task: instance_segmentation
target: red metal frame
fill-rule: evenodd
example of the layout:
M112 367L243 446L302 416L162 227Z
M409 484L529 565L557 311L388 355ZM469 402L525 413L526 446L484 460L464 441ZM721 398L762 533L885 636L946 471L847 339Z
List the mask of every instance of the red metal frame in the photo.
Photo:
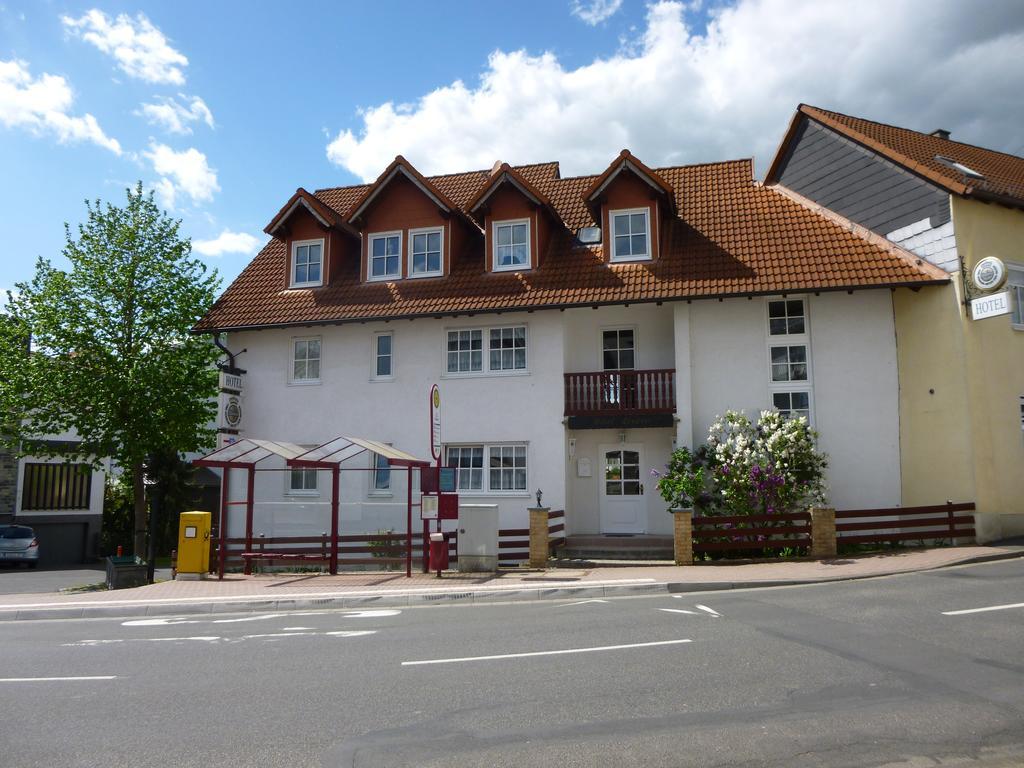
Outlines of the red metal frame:
M261 444L255 445L227 461L202 457L192 462L196 465L223 469L222 479L217 577L223 579L225 565L229 506L246 505L245 554L253 555L253 525L255 497L255 471L289 471L294 468L310 468L330 471L332 476L331 519L331 544L329 560L329 572L333 575L338 572L339 546L340 475L342 471L372 472L375 468L340 467L341 463L367 451L366 445L373 446L374 442L357 438L338 438L308 450L303 446L291 446L285 454ZM387 456L389 467L406 468L407 474L406 576L411 578L412 560L412 510L414 506L412 498L412 470L430 466L430 462L418 459ZM247 477L246 500L238 502L230 501L230 473L231 469L245 469ZM340 459L332 460L301 458L341 440L350 441L346 447L332 451L329 456L344 454ZM256 463L272 456L277 456L285 460L286 468L257 468ZM245 574L251 574L253 557L245 555L243 569ZM268 455L249 461L242 459L259 450L267 451ZM287 458L297 447L305 452L293 458ZM286 444L272 443L279 449L285 448ZM347 453L347 448L359 448L353 453ZM425 526L424 537L429 542L428 532ZM219 449L208 455L212 456L225 449ZM259 557L265 556L261 550Z

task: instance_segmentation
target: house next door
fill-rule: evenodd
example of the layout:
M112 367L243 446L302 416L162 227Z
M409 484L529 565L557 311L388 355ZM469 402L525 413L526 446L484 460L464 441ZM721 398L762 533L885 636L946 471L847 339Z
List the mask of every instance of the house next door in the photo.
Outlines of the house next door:
M641 474L643 445L637 444L628 444L600 445L601 474L597 477L600 484L600 516L602 533L642 533L646 531L647 523L646 506L644 496L644 483Z

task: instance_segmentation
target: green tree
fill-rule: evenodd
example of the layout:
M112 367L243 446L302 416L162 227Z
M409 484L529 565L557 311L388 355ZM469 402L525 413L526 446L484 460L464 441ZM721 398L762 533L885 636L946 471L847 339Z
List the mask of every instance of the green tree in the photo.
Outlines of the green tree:
M65 224L68 270L61 270L40 257L34 277L8 294L7 329L0 336L0 412L8 416L6 440L27 454L54 455L46 437L73 429L81 441L69 457L97 463L108 456L130 477L134 512L133 545L136 554L144 554L147 521L144 479L147 456L174 451L195 451L213 444L214 434L208 426L215 414L217 349L207 339L191 335L190 330L212 304L220 279L191 254L191 240L179 236L180 221L169 218L143 190L141 183L128 192L125 206L86 202L88 216L75 235ZM23 339L31 337L32 353L28 353Z

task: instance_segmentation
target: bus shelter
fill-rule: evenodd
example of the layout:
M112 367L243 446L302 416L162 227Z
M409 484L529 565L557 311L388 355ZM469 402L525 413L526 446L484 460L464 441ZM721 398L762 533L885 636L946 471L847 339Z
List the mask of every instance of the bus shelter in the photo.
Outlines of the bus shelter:
M258 555L253 550L253 517L255 501L255 475L257 471L283 472L304 468L330 471L331 475L331 524L329 572L336 575L338 568L339 505L342 471L368 471L362 468L342 467L343 463L369 451L386 459L389 467L406 470L407 478L405 566L407 577L412 575L412 511L414 506L412 492L412 470L429 467L431 463L379 441L356 437L340 436L320 445L307 445L278 441L250 438L241 439L193 461L194 465L222 469L221 498L217 567L219 579L224 575L227 532L231 506L244 506L246 511L245 530L244 573L251 573L251 560ZM230 479L232 471L244 471L246 480L245 499L234 501L230 499ZM283 459L284 468L258 466L271 462L280 464Z

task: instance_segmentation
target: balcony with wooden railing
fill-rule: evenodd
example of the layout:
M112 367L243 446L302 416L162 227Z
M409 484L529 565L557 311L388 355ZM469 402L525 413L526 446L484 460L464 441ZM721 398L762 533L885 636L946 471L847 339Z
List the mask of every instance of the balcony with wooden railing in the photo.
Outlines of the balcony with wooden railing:
M593 428L635 426L670 426L676 409L675 372L672 368L647 370L626 370L571 373L564 374L565 403L565 416L569 418L569 428Z

